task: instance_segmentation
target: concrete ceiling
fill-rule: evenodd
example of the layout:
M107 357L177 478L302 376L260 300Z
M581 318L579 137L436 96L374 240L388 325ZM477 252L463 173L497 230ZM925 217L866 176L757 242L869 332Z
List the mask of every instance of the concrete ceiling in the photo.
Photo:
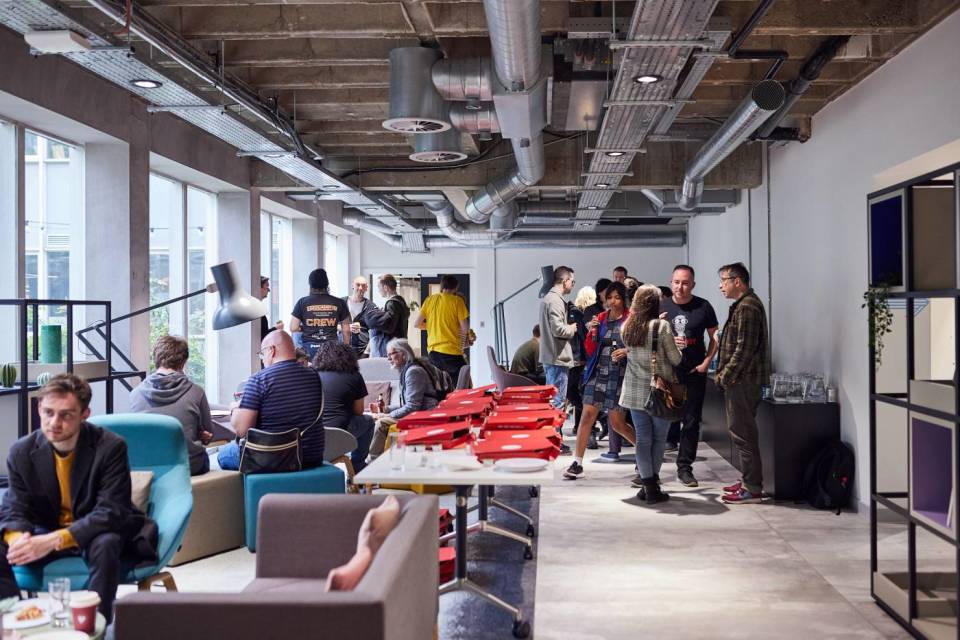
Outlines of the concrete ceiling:
M387 117L389 76L388 55L391 48L421 44L440 47L448 57L489 55L489 42L481 0L134 0L137 5L223 64L225 72L246 83L264 97L273 98L293 117L304 140L327 154L326 166L343 170L409 165L410 141L403 135L384 131L380 122ZM789 56L774 78L787 83L796 76L801 64L825 38L834 35L859 35L841 58L833 60L794 108L787 123L809 136L812 116L960 6L960 0L778 0L743 44L741 49L781 49ZM668 134L698 140L725 118L769 68L771 62L717 58ZM415 188L474 189L509 166L509 158L497 160L508 148L487 149L497 141L477 141L465 151L474 156L486 150L485 162L457 172L405 173L363 173L363 187L389 189ZM678 186L685 164L698 147L698 142L651 141L646 155L638 155L633 165L634 177L623 182L621 189ZM581 185L580 168L590 160L582 150L594 136L588 132L575 138L555 126L548 128L548 173L542 188L563 191ZM633 1L542 1L542 27L546 42L566 36L572 20L579 18L629 18L634 9ZM759 153L736 153L708 179L707 187L734 188L754 186L759 180ZM727 19L735 33L758 5L754 0L720 0L713 17ZM107 26L104 16L81 0L64 2L83 12L89 21Z

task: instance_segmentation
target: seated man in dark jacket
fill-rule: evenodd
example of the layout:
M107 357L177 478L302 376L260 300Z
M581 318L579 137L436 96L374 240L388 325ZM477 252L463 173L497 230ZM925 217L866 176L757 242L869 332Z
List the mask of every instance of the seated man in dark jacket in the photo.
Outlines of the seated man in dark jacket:
M71 374L56 375L38 394L41 429L18 440L12 447L8 458L9 488L0 507L0 527L3 537L0 547L0 598L19 596L20 592L11 566L45 563L66 555L82 555L90 570L89 587L101 596L99 609L108 621L112 619L112 607L123 568L142 562L155 562L157 557L157 525L132 505L130 471L125 440L88 422L91 391L85 380Z
M510 372L527 377L538 384L545 384L545 376L543 366L539 359L539 345L541 333L539 325L533 325L532 338L520 346L515 353L510 368Z

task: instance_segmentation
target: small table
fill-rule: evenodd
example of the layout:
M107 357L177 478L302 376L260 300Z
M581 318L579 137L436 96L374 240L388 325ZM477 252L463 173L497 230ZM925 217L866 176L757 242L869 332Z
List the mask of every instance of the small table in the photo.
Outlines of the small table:
M555 482L557 475L555 461L551 461L543 470L530 473L506 472L486 464L482 469L465 471L451 470L445 466L445 461L468 457L463 450L433 452L439 467L420 467L421 454L408 450L405 455L405 467L399 470L392 469L388 452L378 457L354 478L357 483L448 485L455 487L456 495L455 525L456 570L454 579L440 586L440 595L459 590L467 590L510 613L514 620L512 632L515 637L526 638L530 633L530 626L518 608L491 594L469 579L467 569L468 499L474 486L535 486Z
M21 637L25 637L47 632L62 630L73 630L72 624L70 627L54 629L49 623L45 625L19 629L16 631ZM90 640L103 640L106 625L106 621L103 615L99 611L96 615L95 629L94 633L89 634Z

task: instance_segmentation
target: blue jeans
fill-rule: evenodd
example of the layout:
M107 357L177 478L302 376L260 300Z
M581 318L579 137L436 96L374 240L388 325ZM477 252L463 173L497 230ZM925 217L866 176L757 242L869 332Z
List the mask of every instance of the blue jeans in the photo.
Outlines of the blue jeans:
M546 384L554 386L557 390L557 392L551 403L558 408L562 406L566 398L569 374L569 368L555 365L544 364L544 368L546 380Z
M239 470L240 459L241 455L241 449L236 441L232 441L227 444L220 447L217 453L218 464L222 470Z
M656 476L659 472L662 464L670 422L664 419L655 417L642 410L631 409L631 414L635 428L636 440L635 454L638 471L641 478L650 478Z
M374 433L374 419L368 415L353 415L345 429L357 439L358 444L357 448L351 453L351 461L355 473L359 473L366 465L365 461L369 452L370 446Z

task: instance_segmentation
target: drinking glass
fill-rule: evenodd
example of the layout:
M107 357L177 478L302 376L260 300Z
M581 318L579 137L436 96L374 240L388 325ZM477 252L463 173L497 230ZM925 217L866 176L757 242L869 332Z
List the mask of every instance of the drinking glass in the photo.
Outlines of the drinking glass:
M787 388L787 402L794 403L800 403L803 399L803 385L801 376L793 375L795 376L790 376Z
M784 402L787 398L788 382L787 377L783 374L772 374L771 379L773 401Z
M426 444L423 449L420 459L420 466L425 468L429 468L433 466L434 450L433 445Z
M48 591L50 599L51 619L51 626L55 628L67 627L70 615L69 609L71 584L69 578L56 578L48 582Z
M806 387L804 396L805 402L814 402L818 403L825 402L826 398L826 386L824 380L824 376L818 374L811 376Z
M406 432L400 431L391 434L391 445L389 449L389 457L392 470L404 470L406 447Z

